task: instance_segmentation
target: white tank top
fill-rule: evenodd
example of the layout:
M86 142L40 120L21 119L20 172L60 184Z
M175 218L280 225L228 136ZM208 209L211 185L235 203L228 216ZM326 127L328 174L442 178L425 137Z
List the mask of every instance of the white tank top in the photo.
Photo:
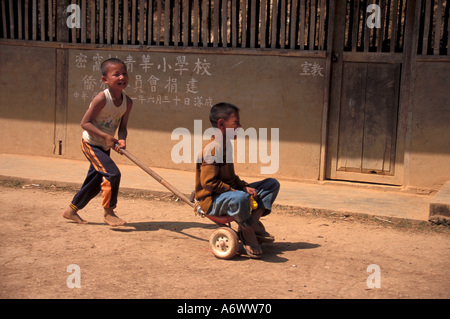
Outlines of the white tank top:
M100 130L105 133L109 135L114 136L119 125L121 119L127 108L127 100L126 95L122 91L122 96L123 102L119 107L115 106L108 88L104 92L106 99L106 104L99 114L96 119L93 120L93 124ZM110 149L106 144L106 140L98 136L90 133L84 130L83 135L83 139L88 143L93 145L100 146L106 151ZM91 107L92 103L88 106Z

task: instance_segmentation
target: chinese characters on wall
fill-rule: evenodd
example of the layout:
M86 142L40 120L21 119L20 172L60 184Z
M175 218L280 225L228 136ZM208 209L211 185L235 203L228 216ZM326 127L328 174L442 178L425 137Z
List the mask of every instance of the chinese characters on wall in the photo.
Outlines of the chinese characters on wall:
M75 100L84 103L89 103L100 92L107 87L101 80L100 67L103 61L112 57L117 57L123 60L127 67L129 79L129 84L125 92L136 103L144 105L171 105L175 106L212 107L213 103L213 97L203 91L201 83L213 75L213 67L209 61L203 57L170 54L166 55L147 53L126 53L121 57L103 52L93 52L77 51L73 57L73 64L76 70L75 74L80 78L75 81L76 86L71 94Z
M318 76L322 77L324 76L323 72L323 68L317 62L311 63L307 61L305 61L305 62L301 64L301 71L300 75L305 76Z
M259 77L276 74L283 80L288 69L290 77L307 77L313 79L322 79L325 75L322 61L315 59L295 59L294 68L291 68L293 60L286 61L286 65L280 66L267 63L261 68L260 61L265 61L256 57L250 57L243 63L242 57L221 57L189 53L138 52L74 50L70 56L70 82L69 97L78 105L88 105L97 94L107 88L101 79L100 67L103 61L112 57L117 57L124 61L128 70L129 84L125 91L135 104L144 107L159 106L165 108L170 107L174 110L178 108L210 108L216 103L223 99L223 95L230 94L230 90L217 90L218 86L222 88L227 84L242 79L244 84L254 80L257 85ZM276 99L276 95L267 87L262 87L258 97L259 103L265 104L270 100ZM247 85L238 86L240 91L233 90L233 94L246 94ZM292 85L293 81L287 81L283 86ZM293 87L293 94L299 91L297 87ZM260 69L258 73L248 72L255 69Z

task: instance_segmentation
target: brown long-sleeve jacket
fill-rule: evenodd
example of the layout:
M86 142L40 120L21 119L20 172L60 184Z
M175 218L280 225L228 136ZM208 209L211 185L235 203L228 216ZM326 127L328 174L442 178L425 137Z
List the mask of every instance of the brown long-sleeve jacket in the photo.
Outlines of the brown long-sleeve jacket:
M197 160L196 168L195 187L195 197L199 202L201 208L206 214L209 211L213 198L219 194L232 190L230 189L240 190L244 190L248 183L240 179L235 173L234 164L226 162L226 151L221 152L220 149L221 145L212 138L205 146L202 151L201 160Z

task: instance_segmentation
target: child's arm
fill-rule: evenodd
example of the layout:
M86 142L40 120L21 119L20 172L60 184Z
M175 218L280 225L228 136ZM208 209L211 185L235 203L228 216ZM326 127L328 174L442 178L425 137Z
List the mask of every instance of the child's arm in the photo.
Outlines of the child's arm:
M231 186L224 182L219 178L218 179L219 167L217 164L210 164L203 162L200 166L200 181L203 188L208 191L212 194L213 193L220 194L232 190Z
M127 101L127 109L123 116L122 116L120 124L118 130L118 143L121 149L125 149L126 147L126 140L128 132L127 131L127 125L129 117L132 107L133 103L131 99L127 96L126 95Z
M237 184L238 188L247 193L255 198L257 197L257 192L255 188L252 188L247 185L250 185L246 182L240 179L236 174L235 178L234 183Z
M105 106L106 104L106 98L104 92L100 92L93 100L90 106L83 117L81 121L81 127L85 130L92 134L96 135L106 140L106 145L111 148L114 148L115 144L119 141L112 136L111 136L103 132L96 127L93 123L93 121L98 115Z

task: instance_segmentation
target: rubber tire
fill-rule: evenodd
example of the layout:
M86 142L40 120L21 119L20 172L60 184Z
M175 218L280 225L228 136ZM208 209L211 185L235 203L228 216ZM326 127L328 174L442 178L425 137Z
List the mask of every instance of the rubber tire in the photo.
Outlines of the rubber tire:
M210 247L213 253L217 258L222 259L229 259L235 256L238 250L239 246L239 240L237 235L235 231L228 227L221 227L214 231L210 237ZM220 241L223 241L223 247L220 246Z

